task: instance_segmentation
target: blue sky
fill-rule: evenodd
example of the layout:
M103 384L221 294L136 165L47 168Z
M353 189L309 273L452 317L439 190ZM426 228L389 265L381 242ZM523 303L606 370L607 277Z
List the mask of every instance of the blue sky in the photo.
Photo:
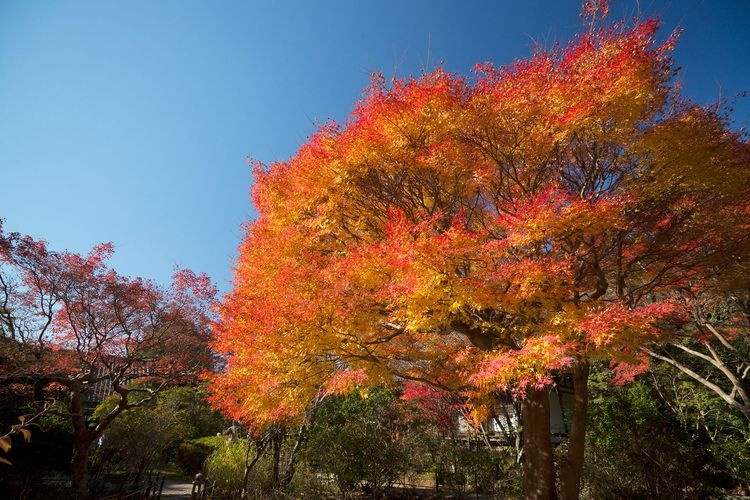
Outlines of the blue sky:
M533 46L568 40L580 26L579 1L356 1L284 2L164 0L123 1L4 1L0 1L0 212L6 228L48 240L53 247L83 252L99 241L114 241L117 251L112 263L123 274L148 277L166 284L175 264L209 273L223 292L229 289L232 262L242 233L241 224L255 216L248 194L252 180L245 159L249 156L265 162L289 158L320 121L345 119L374 71L403 76L434 67L441 60L448 70L466 75L476 62L491 60L500 65L529 55ZM619 1L612 4L612 18L655 13L664 20L663 34L680 25L685 30L675 56L686 95L703 104L750 89L750 0ZM747 99L738 102L734 116L737 128L750 126L750 104Z

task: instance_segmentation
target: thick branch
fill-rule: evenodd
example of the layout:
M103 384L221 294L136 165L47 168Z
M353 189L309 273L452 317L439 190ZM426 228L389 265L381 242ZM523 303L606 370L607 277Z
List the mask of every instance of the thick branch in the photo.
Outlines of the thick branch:
M726 402L738 410L750 421L750 405L746 404L742 404L724 391L721 387L711 382L686 366L671 358L660 355L646 348L641 349L654 358L661 360L675 367L714 392L722 398Z

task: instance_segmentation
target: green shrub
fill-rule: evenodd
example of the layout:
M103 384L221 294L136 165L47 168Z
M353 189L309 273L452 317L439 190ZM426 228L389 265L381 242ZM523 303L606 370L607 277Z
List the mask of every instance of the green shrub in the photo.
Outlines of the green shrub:
M712 483L716 481L707 465L711 463L711 458L704 443L687 433L668 409L664 407L660 398L645 378L625 387L609 387L607 373L593 374L590 384L591 393L585 469L584 474L586 496L599 499L632 498L706 498L712 495Z
M136 482L150 469L167 465L173 458L185 473L194 474L200 471L203 461L216 446L196 439L193 444L182 444L187 441L220 431L225 425L225 420L205 401L205 393L200 387L185 386L171 388L162 392L153 400L139 407L125 411L116 418L109 429L104 433L101 446L95 449L92 458L91 476L95 480L114 472L129 474ZM96 408L93 417L99 420L115 406L117 395L104 401Z
M277 498L331 498L331 493L312 469L307 464L298 464L296 471L290 483L282 485L274 484L273 477L273 454L269 446L248 474L247 491L247 498L262 500ZM208 491L210 495L223 498L239 498L243 485L246 455L249 447L255 445L244 438L229 442L223 437L218 446L206 460L204 466ZM287 460L294 445L292 439L283 442L281 453L281 463ZM255 449L250 449L251 460L255 453ZM204 438L205 442L214 438Z
M178 447L176 451L175 460L181 471L189 475L193 475L202 471L205 462L212 452L224 445L226 438L222 436L210 436L182 442Z
M238 439L228 443L225 438L223 445L215 449L208 457L205 462L204 467L209 484L214 488L213 495L220 496L238 497L242 489L245 466L245 459L248 448L248 440Z
M444 438L438 447L433 447L431 454L433 462L433 470L440 485L452 493L460 495L471 489L479 493L493 493L515 491L515 484L518 474L517 465L508 455L498 450L488 450L482 443L476 442L470 443L454 442Z
M366 398L356 392L346 398L334 397L327 400L317 412L314 426L311 430L305 452L306 461L317 471L335 475L339 489L343 494L363 485L376 496L386 487L391 485L408 471L410 462L406 442L402 437L406 429L398 421L398 413L394 407L395 395L388 390L372 390Z

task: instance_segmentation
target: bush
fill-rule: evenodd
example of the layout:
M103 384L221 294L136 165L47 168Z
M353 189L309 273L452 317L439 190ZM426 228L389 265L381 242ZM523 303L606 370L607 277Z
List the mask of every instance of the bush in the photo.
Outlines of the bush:
M306 460L314 470L335 475L341 493L350 492L361 484L377 495L407 472L409 468L410 459L406 443L402 438L406 430L398 421L398 416L393 403L396 399L392 392L385 390L373 390L366 397L356 392L347 398L335 397L329 398L317 412L314 425L311 430L305 452Z
M439 486L454 494L460 495L469 490L473 490L478 493L510 493L517 492L516 485L520 471L517 465L510 455L500 450L486 448L483 443L477 441L468 443L453 441L443 436L440 442L431 447L430 456L432 463L432 468Z
M273 482L273 455L270 449L266 447L265 452L249 473L247 486L248 490L248 498L263 500L275 498L331 498L330 493L312 469L304 464L298 466L291 482L281 487ZM218 447L213 451L204 464L208 492L210 496L230 499L239 498L243 485L246 455L249 447L255 445L246 439L237 439L231 442L223 438ZM281 457L288 456L293 446L289 441L285 441L282 446ZM249 454L254 455L255 450L251 449Z
M182 442L208 434L214 435L224 427L224 420L204 399L205 394L200 388L185 386L171 388L159 394L157 398L142 406L125 411L117 417L103 436L103 442L93 455L92 479L104 478L111 472L127 473L135 483L150 469L167 465L173 458L177 459L180 466L187 473L193 474L199 471L204 459L210 454L212 447L204 448L207 443L199 441L181 448ZM113 408L117 395L100 403L94 413L94 418L100 418Z
M238 497L242 489L245 466L245 459L248 448L248 441L243 439L238 439L228 443L225 438L223 444L214 450L206 460L204 466L207 478L214 490L214 494L220 496Z
M181 471L189 475L194 475L202 471L206 459L217 449L223 446L227 439L222 436L210 436L182 442L178 447L176 451L175 460Z
M706 446L685 431L670 411L664 407L660 398L644 379L625 387L609 387L607 372L592 375L585 473L585 492L592 498L602 499L629 498L701 498L711 496L715 480L707 466L711 461Z

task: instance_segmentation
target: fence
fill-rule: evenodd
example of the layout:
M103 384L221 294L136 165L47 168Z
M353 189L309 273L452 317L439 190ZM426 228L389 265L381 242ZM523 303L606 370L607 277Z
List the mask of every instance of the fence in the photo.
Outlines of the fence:
M151 500L153 499L160 500L166 477L162 474L157 472L156 474L149 474L138 488L127 491L121 490L114 494L101 497L101 500Z

